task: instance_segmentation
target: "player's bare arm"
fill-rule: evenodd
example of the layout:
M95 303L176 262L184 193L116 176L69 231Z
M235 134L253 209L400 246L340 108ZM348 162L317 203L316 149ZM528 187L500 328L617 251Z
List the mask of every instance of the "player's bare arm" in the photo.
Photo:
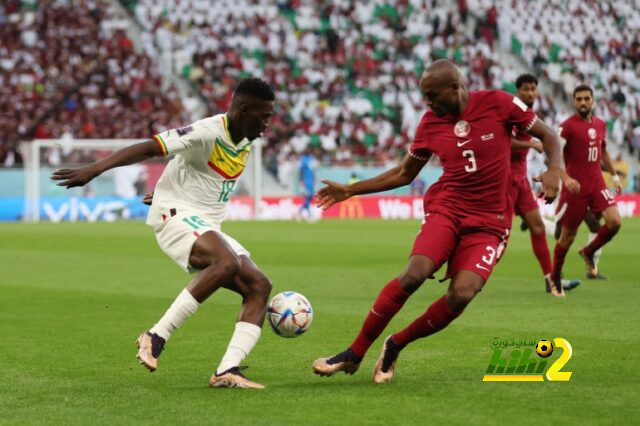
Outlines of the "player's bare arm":
M569 192L576 193L580 191L580 184L566 173L562 156L559 136L548 126L545 123L538 119L529 130L529 134L539 139L542 144L548 160L548 169L541 175L539 180L542 184L542 188L539 195L545 198L547 203L551 203L555 198L559 189L559 182L560 178Z
M604 146L602 148L602 160L604 165L606 169L609 173L611 175L615 190L618 195L622 193L622 186L618 175L608 152Z
M538 140L533 139L529 141L525 141L512 138L511 141L511 149L527 149L532 148L541 153L544 151L542 143Z
M319 190L316 196L316 205L325 210L334 204L355 195L379 192L392 189L406 185L413 181L427 162L429 158L423 159L419 159L407 154L403 160L402 164L387 171L375 177L347 185L327 180L320 180L327 186Z
M105 158L90 165L75 169L58 169L52 173L51 179L62 181L56 184L68 188L83 186L96 177L108 170L116 167L128 165L140 162L154 157L163 155L162 147L154 140L150 140L124 148Z

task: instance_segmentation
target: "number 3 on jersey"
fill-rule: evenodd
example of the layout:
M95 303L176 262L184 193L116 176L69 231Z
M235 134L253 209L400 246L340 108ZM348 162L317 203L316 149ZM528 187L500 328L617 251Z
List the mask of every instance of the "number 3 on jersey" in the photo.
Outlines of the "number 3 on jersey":
M473 150L465 150L463 151L462 152L462 156L466 158L468 158L468 160L470 164L465 165L465 171L469 172L473 172L477 170L477 165L475 157Z
M222 186L219 198L218 197L218 202L225 202L225 203L229 201L231 193L233 192L236 182L236 180L225 180L222 184Z

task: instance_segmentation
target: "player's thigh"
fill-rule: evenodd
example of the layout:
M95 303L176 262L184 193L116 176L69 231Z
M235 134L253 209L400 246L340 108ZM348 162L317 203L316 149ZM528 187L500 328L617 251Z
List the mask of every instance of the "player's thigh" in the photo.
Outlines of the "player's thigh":
M594 214L599 215L601 214L610 228L613 223L619 224L620 218L614 196L607 188L601 188L601 189L593 192L590 202L590 209Z
M453 277L461 271L469 271L478 275L485 281L488 279L506 247L507 233L500 235L495 230L475 232L463 235L460 239L453 255L449 261L447 274L446 277Z
M220 232L213 230L209 230L198 237L193 246L189 259L189 263L193 268L201 270L206 268L211 265L217 265L229 263L232 266L238 269L240 268L240 260L231 247Z
M452 215L447 215L437 212L431 212L426 214L411 251L411 258L421 256L430 259L434 266L432 271L425 277L425 279L434 272L438 270L449 258L452 254L457 244L460 227L459 220Z
M536 204L535 208L531 209L525 213L521 215L523 219L528 226L531 231L536 234L541 234L545 232L545 226L542 219L541 215L540 210Z

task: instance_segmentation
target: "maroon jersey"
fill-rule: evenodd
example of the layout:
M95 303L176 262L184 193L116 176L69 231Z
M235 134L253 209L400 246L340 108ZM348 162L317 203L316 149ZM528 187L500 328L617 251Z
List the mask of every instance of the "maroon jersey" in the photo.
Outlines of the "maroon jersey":
M429 110L424 114L417 129L415 138L409 149L410 155L424 160L431 152L439 157L443 168L443 174L437 182L431 186L425 195L424 202L425 211L455 212L482 216L488 214L510 226L512 206L509 187L510 179L510 142L513 125L526 132L536 121L536 114L517 98L504 91L470 91L468 105L459 117L444 116L439 117Z
M528 148L516 149L511 149L511 156L510 160L511 164L511 172L514 177L518 177L527 176L527 161L526 161L529 150ZM514 139L527 142L531 140L532 136L527 133L520 130L515 126L512 131L513 137Z
M567 173L579 182L582 188L581 193L591 188L604 187L604 179L601 170L602 149L606 147L606 123L593 115L590 123L576 113L563 122L560 126L558 133L566 142L563 150Z

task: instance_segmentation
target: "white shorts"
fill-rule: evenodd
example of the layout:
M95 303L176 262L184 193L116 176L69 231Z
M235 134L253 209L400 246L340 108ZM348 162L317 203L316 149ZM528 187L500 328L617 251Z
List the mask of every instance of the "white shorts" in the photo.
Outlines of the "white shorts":
M168 217L158 226L154 228L156 239L161 249L184 270L189 273L194 273L199 270L192 267L189 263L189 259L193 245L198 238L206 232L212 231L223 237L227 243L238 256L243 255L250 256L250 253L239 243L231 237L223 233L220 229L209 224L201 219L199 215L192 212L181 212L171 217Z

